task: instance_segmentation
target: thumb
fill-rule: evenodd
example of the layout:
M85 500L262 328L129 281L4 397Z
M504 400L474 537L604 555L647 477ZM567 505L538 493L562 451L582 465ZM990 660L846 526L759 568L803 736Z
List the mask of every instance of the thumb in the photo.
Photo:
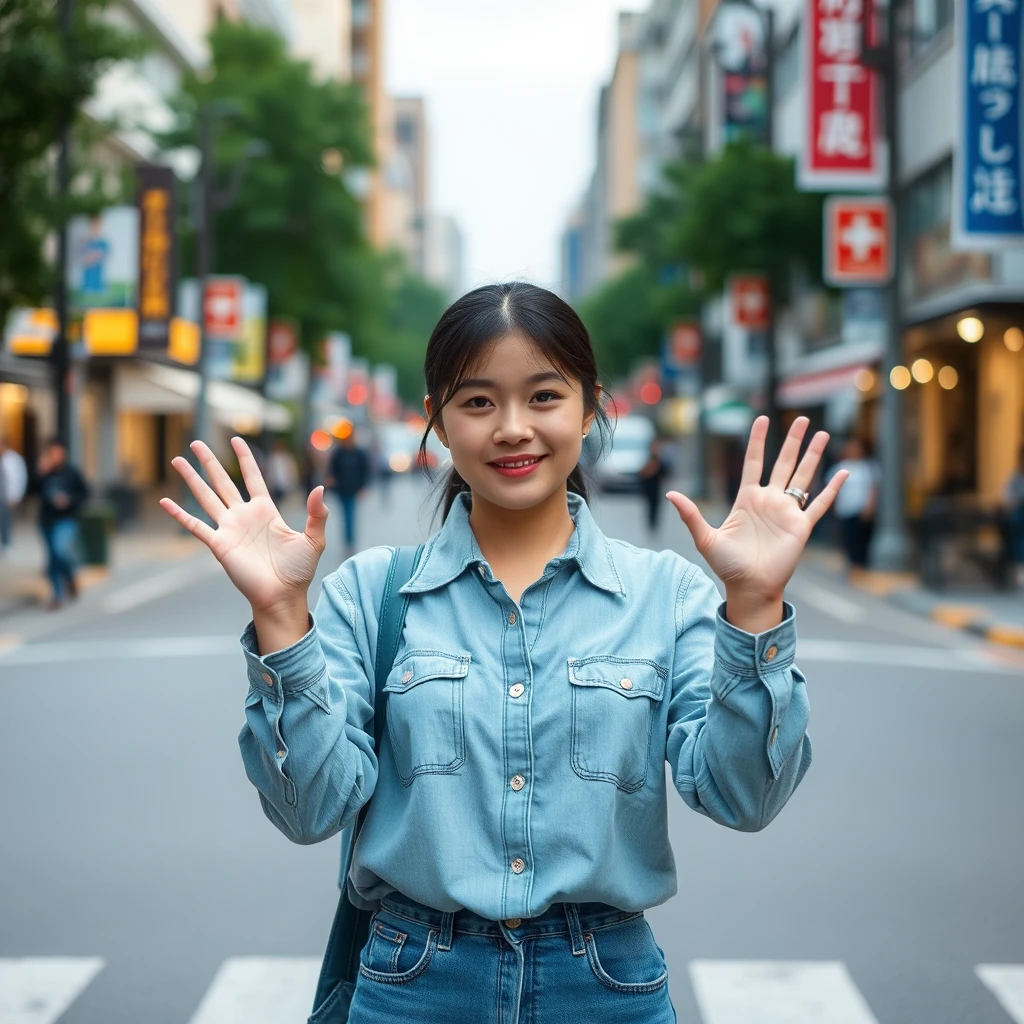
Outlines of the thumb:
M689 498L677 491L668 491L666 497L676 508L680 516L690 533L698 550L702 555L709 548L714 538L714 531L704 519L695 503Z
M325 532L325 527L329 511L323 499L324 491L323 486L318 486L312 491L307 499L307 519L305 527L305 534L319 546L324 547L326 543Z

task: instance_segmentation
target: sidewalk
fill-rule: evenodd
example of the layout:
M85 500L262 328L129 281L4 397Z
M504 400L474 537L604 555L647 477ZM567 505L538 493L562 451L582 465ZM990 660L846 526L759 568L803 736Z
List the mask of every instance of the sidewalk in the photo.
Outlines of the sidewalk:
M158 565L178 561L196 554L197 542L183 531L160 510L156 509L127 530L112 535L110 545L110 564L106 566L82 566L78 574L79 589L83 592L122 575L136 574L148 564ZM45 575L46 555L41 535L34 521L23 517L15 524L12 547L0 554L0 618L34 607L44 609L51 596L51 589Z

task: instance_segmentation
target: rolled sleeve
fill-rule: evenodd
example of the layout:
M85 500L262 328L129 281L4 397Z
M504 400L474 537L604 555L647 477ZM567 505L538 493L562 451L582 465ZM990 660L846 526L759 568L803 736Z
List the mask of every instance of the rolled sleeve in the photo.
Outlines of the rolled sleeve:
M315 622L310 615L308 631L299 641L287 648L261 656L258 652L258 643L254 623L250 621L240 639L247 664L248 679L251 687L273 698L281 694L298 693L307 689L321 678L326 668L326 662L317 635Z
M805 678L795 664L796 644L795 614L792 605L785 603L782 623L756 635L733 626L725 617L725 607L712 581L695 566L681 583L677 606L677 642L667 750L678 792L691 807L730 827L752 832L764 827L782 809L810 764L810 742L805 732L809 714Z

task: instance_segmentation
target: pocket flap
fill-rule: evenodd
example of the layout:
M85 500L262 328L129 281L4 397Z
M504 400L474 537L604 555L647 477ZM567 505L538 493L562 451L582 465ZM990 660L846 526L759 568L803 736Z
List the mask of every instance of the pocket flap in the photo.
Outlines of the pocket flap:
M469 654L454 655L433 651L414 651L407 654L393 667L384 689L388 692L402 693L425 681L438 678L458 679L466 676L471 659Z
M570 681L574 686L600 687L612 690L627 698L643 696L656 700L662 700L668 671L652 661L640 659L627 659L608 656L597 656L582 659L570 658L568 662Z

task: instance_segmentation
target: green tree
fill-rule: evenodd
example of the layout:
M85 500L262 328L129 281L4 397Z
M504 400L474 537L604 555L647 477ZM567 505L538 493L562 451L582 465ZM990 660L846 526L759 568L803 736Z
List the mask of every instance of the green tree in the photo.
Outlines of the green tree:
M135 56L143 49L139 38L119 28L105 15L110 0L75 0L66 44L58 29L58 4L53 0L0 0L0 255L0 326L12 306L37 303L49 296L54 274L44 255L44 240L73 213L96 210L104 202L97 175L89 169L89 143L95 139L97 128L82 113L82 104L93 94L98 79L113 62ZM66 112L72 133L73 194L62 201L55 194L51 155L59 123Z
M292 317L299 323L304 346L316 356L320 340L328 330L346 330L352 335L355 350L366 355L366 338L379 335L388 303L381 259L370 249L364 233L362 205L347 183L349 172L373 163L368 114L361 90L355 85L315 79L309 63L292 59L279 35L244 22L222 21L210 33L211 67L185 78L175 105L179 118L177 129L163 139L166 147L198 143L199 111L213 101L230 101L231 115L216 120L214 161L221 188L250 140L264 140L267 151L249 164L241 190L231 207L218 213L215 222L215 270L239 274L267 286L271 314ZM194 248L185 234L186 266Z

